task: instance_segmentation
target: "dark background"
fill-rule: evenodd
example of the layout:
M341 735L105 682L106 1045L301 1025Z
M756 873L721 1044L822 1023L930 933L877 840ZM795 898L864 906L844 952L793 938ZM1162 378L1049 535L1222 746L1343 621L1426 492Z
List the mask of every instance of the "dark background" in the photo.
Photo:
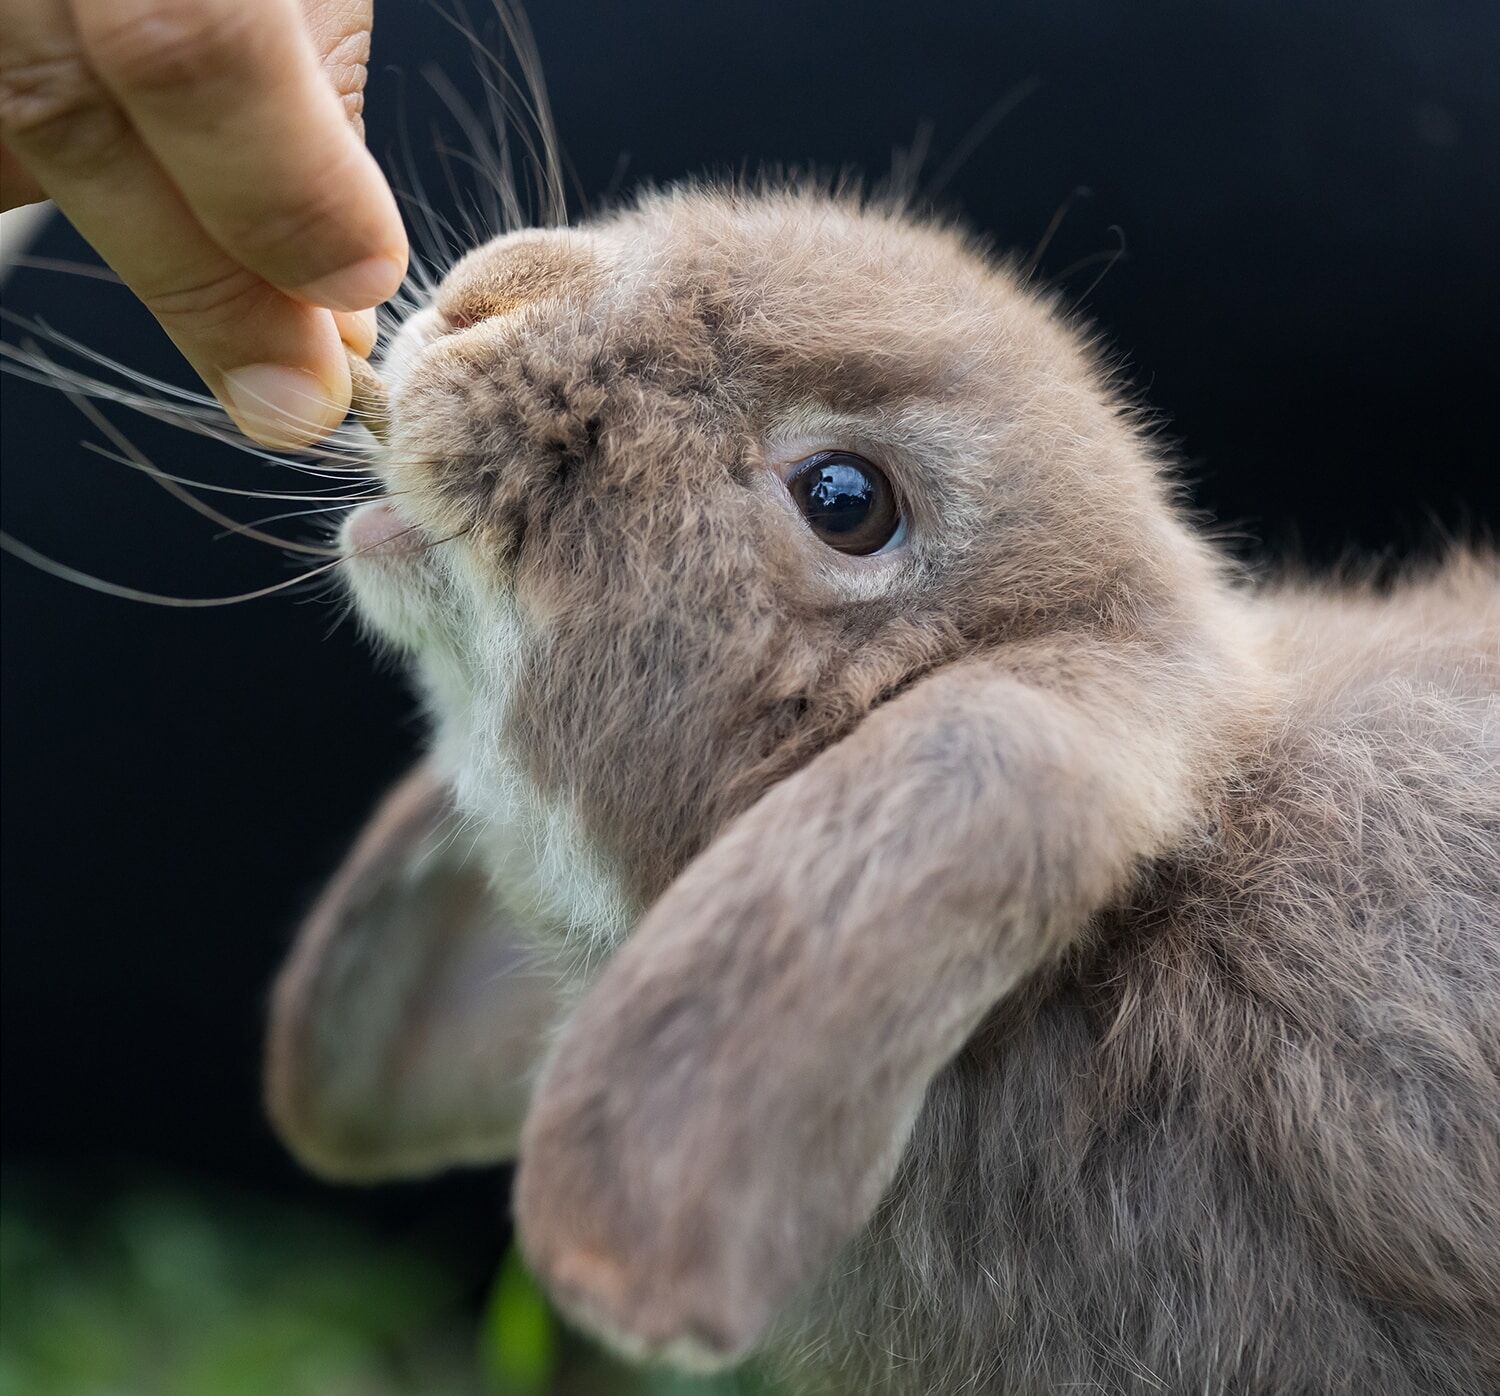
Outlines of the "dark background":
M694 0L627 6L571 0L537 5L532 16L565 150L590 196L639 180L777 161L879 173L930 124L933 174L1007 94L1021 99L954 174L942 197L1003 246L1029 252L1072 191L1083 187L1040 265L1100 326L1179 443L1198 504L1249 547L1326 563L1350 552L1402 558L1500 521L1493 425L1500 297L1500 5L1374 0L1357 3L895 3L706 5ZM495 1174L367 1193L329 1190L300 1176L271 1139L258 1110L257 1058L264 991L299 914L382 786L406 763L418 735L399 679L378 669L327 601L294 596L211 612L160 611L74 589L4 558L3 1135L9 1167L95 1183L156 1174L274 1191L447 1242L483 1269L501 1243L504 1192ZM92 432L58 395L10 378L2 383L5 528L45 552L120 582L193 596L234 592L288 575L281 556L216 532L140 478L78 447ZM465 41L428 5L382 0L368 112L372 147L394 167L402 110L430 193L442 189L429 124L444 117L420 70L436 63L467 93L480 88ZM184 380L161 334L117 287L25 269L5 289L9 310L45 319L132 366ZM116 411L139 445L163 466L207 479L244 477L231 455ZM57 220L32 252L66 259L87 254ZM1127 253L1094 284L1122 238Z

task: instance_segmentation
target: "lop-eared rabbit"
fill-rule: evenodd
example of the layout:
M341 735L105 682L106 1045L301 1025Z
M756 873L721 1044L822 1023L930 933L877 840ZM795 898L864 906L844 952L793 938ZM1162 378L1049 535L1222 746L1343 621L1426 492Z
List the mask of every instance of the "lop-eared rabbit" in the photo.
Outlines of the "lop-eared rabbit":
M707 1367L762 1350L812 1391L926 1393L1478 1394L1500 1388L1500 572L1474 550L1392 586L1246 582L1189 526L1157 449L1090 346L1050 299L955 231L882 205L798 188L667 191L582 227L509 234L467 255L396 338L380 369L390 394L389 438L375 458L388 495L351 513L342 534L357 611L409 664L431 720L430 756L387 800L309 920L274 992L268 1067L269 1110L289 1146L315 1172L365 1180L519 1157L514 1210L525 1253L547 1290L574 1320L634 1356Z

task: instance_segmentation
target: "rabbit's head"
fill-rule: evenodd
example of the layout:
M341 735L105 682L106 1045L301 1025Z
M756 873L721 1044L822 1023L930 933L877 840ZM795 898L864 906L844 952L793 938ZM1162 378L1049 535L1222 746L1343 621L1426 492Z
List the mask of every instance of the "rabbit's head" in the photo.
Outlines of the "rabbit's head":
M506 851L507 876L563 929L609 938L625 930L726 820L923 674L964 655L1050 633L1126 624L1176 607L1185 560L1152 468L1075 334L1034 294L955 232L886 210L799 192L756 195L688 190L654 197L593 227L505 236L467 255L398 338L383 368L393 395L386 502L353 515L345 534L359 606L376 629L413 654L437 723L439 749L469 813L523 835L526 852Z
M468 255L399 335L383 368L391 391L390 437L380 462L390 498L353 514L344 533L359 609L414 661L434 719L436 761L507 899L566 939L614 954L565 1025L537 1087L523 1138L517 1221L536 1269L573 1313L635 1350L734 1357L871 1213L904 1148L929 1083L994 1004L1186 826L1191 792L1238 693L1216 564L1176 517L1151 451L1075 329L1036 291L954 231L885 208L804 191L664 193L589 226L506 236Z

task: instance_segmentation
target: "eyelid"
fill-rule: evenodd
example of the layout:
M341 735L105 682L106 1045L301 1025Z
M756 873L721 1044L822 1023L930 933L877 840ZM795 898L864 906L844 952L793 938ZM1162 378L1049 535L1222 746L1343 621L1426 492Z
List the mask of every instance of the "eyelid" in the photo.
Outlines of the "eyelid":
M806 469L819 459L832 453L837 448L820 448L811 452L800 454L795 457L779 463L775 466L776 472L784 484L788 484Z
M835 434L809 433L808 436L785 440L764 448L761 461L784 482L791 479L800 470L819 458L830 455L851 455L880 470L897 490L899 497L906 498L900 482L911 473L898 454L875 441L856 437L852 442Z
M891 471L881 462L872 458L861 451L846 446L824 446L799 454L775 467L784 483L788 483L823 459L833 456L851 456L862 463L877 470L894 484Z

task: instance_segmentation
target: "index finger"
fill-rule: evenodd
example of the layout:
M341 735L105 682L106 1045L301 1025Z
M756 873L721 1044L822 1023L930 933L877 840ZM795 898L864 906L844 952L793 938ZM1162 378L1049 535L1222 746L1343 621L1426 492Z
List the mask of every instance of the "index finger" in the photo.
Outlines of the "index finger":
M207 232L235 259L273 284L315 304L346 311L368 308L393 295L405 272L407 249L400 215L386 182L348 122L338 97L321 67L295 0L74 0L75 21L92 68L111 91ZM352 0L341 8L355 29L369 8Z

